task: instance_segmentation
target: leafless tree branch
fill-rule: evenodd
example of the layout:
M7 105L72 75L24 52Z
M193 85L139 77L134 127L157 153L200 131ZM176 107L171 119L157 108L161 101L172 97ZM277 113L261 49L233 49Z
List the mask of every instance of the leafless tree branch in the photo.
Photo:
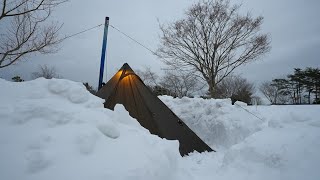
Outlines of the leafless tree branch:
M270 39L268 35L260 33L260 28L264 19L260 16L256 18L252 17L249 13L245 15L240 15L239 11L240 5L231 6L228 0L218 0L216 1L202 1L192 6L186 11L186 18L177 21L172 24L164 25L159 25L162 32L161 40L161 44L157 52L158 56L162 58L167 65L180 69L191 68L199 72L208 85L211 95L214 96L216 86L235 69L240 66L247 63L258 59L270 50Z
M4 0L1 7L0 24L3 24L2 29L5 33L0 35L0 68L4 68L13 64L25 57L29 54L37 52L44 53L52 53L57 51L57 45L61 42L58 37L58 33L62 26L63 25L54 22L50 23L47 22L52 12L53 8L62 3L66 2L66 0L10 0L12 1Z
M163 87L169 90L176 96L180 97L187 96L191 96L191 94L199 90L200 90L198 85L201 85L196 77L192 72L187 72L183 71L171 70L169 71L167 70L161 80L159 84Z
M39 66L38 71L32 73L32 76L34 79L42 77L46 79L59 78L60 78L62 77L58 75L56 69L54 67L50 67L46 65L41 65L43 66Z

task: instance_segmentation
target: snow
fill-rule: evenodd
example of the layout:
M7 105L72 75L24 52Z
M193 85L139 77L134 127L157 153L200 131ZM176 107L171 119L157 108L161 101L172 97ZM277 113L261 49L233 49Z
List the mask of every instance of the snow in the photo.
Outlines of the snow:
M195 154L182 159L182 164L193 171L194 179L236 179L257 179L261 180L277 179L281 180L288 179L292 180L307 179L320 179L319 164L320 166L320 156L319 152L320 148L320 133L319 124L320 106L315 105L283 106L248 106L244 103L236 101L236 105L232 107L230 99L222 100L211 100L186 98L178 99L163 95L160 99L170 106L178 116L213 148L219 149L217 153ZM189 107L193 111L186 111Z
M42 78L32 81L15 83L0 79L0 179L20 180L65 179L85 180L90 179L178 179L215 179L219 180L242 179L263 179L296 180L301 179L316 180L320 179L319 167L320 163L320 106L313 105L297 106L249 106L241 102L231 105L231 99L218 100L194 98L173 98L169 96L161 96L160 99L166 104L192 129L217 152L191 153L187 156L181 157L178 150L178 141L169 141L150 134L148 130L142 128L136 120L132 118L122 105L117 105L114 111L103 108L103 100L90 94L81 83L60 79L47 80Z
M190 127L210 146L218 151L226 149L242 141L247 137L260 130L261 130L263 124L261 120L249 114L241 107L247 104L240 102L236 102L236 106L231 105L231 99L219 99L215 100L196 98L189 98L185 97L180 99L169 96L161 96L160 99L166 104Z
M24 179L28 180L47 179L149 179L176 179L182 171L176 171L178 165L177 161L181 158L179 154L177 141L167 141L150 134L147 130L142 128L135 119L131 118L123 106L117 105L114 112L103 108L103 100L88 93L82 84L65 80L55 79L51 80L39 79L30 82L14 83L0 79L1 92L0 97L1 101L0 106L0 179Z

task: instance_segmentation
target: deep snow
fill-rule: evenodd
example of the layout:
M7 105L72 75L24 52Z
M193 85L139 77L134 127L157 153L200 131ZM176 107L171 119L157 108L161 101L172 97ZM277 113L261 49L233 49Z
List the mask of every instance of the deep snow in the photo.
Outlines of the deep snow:
M16 83L10 82L0 79L0 179L9 180L78 179L184 179L260 179L298 179L320 179L319 167L320 163L320 106L246 106L244 102L232 107L230 100L207 100L196 98L187 98L177 99L167 96L160 97L176 114L206 142L212 147L219 151L216 153L193 153L186 157L180 157L177 141L169 141L152 135L138 124L121 105L117 105L114 112L103 108L103 100L96 97L87 92L82 84L66 80L56 79L49 80L39 79L33 81ZM254 114L249 114L246 109Z
M189 126L212 147L218 148L218 153L196 154L182 159L182 163L186 168L191 170L192 174L195 179L250 179L268 180L273 179L285 180L320 179L319 164L320 166L320 121L319 117L320 113L320 106L316 105L278 106L247 106L243 103L239 103L235 106L232 106L230 100L212 100L184 98L180 99L174 99L168 96L161 97L161 99ZM189 111L185 109L193 109Z

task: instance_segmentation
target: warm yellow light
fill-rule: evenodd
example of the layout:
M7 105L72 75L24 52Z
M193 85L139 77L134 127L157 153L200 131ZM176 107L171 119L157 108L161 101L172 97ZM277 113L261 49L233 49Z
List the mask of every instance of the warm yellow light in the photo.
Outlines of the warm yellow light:
M125 77L121 80L128 81L129 81L129 77L131 77L130 73L129 75L125 75Z
M115 75L116 78L120 78L120 76L121 76L123 71L121 70L119 70Z

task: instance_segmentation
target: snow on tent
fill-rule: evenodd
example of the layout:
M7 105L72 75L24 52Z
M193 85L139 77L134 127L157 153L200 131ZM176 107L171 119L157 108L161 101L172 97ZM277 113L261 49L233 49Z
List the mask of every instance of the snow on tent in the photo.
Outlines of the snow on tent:
M154 94L150 90L143 82L138 75L137 76L126 62L122 67L97 93L98 96L106 100L104 105L105 107L113 110L116 104L122 104L126 108L130 115L138 120L140 124L151 132L151 133L170 140L178 140L180 144L179 149L181 155L185 155L196 150L197 152L214 151L205 143L181 120Z

